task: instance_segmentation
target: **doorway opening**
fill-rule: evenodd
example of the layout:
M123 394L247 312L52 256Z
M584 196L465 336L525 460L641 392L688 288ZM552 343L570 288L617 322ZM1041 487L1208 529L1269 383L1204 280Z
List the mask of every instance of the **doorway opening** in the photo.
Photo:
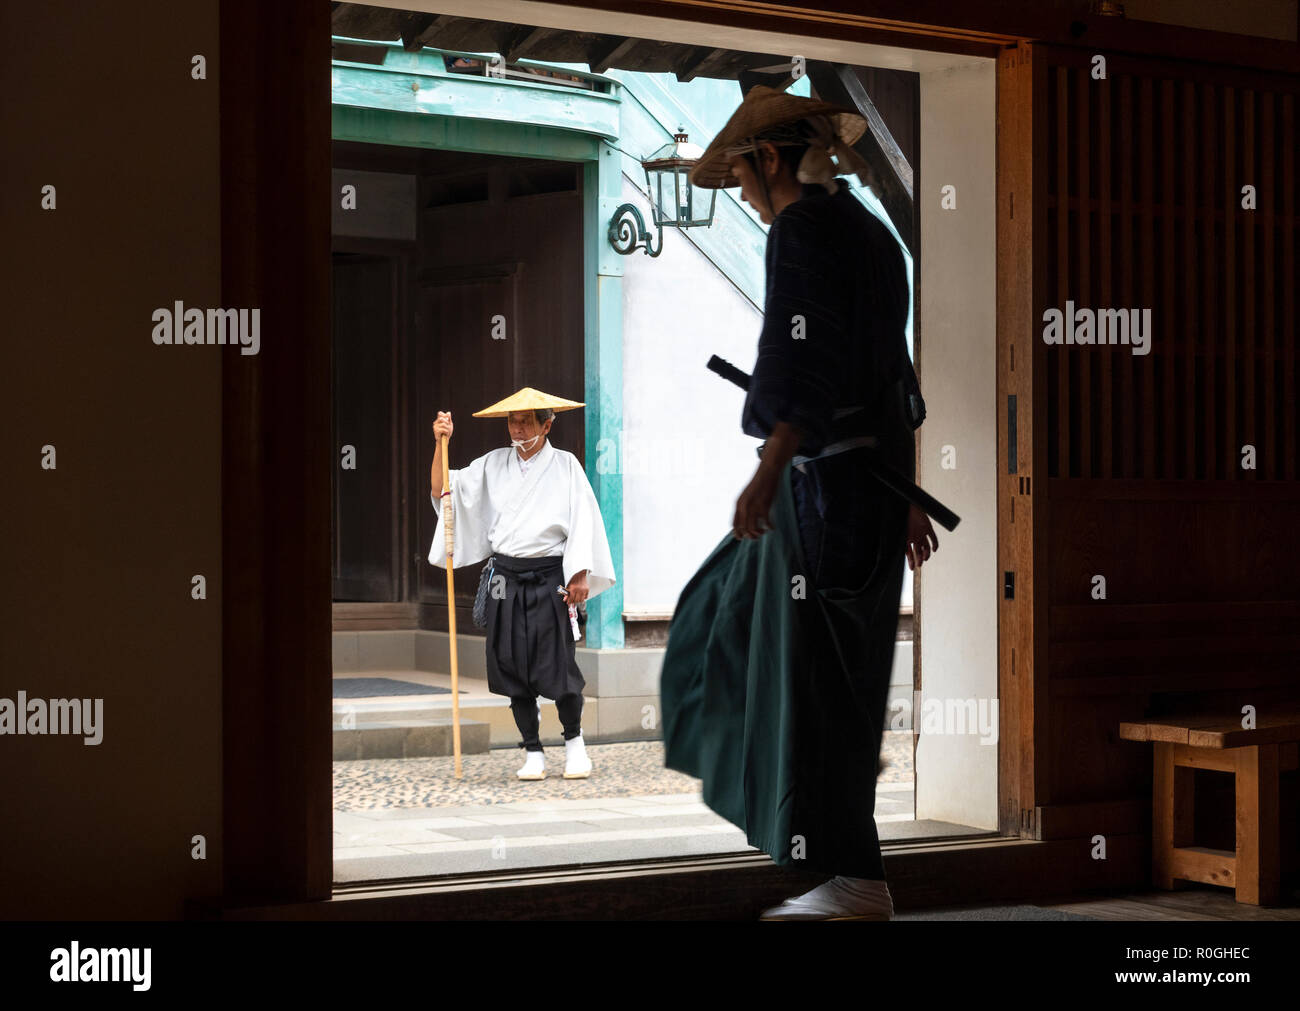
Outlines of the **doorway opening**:
M662 257L615 256L603 237L614 205L647 200L637 161L685 119L706 140L741 98L735 80L708 77L735 57L762 66L795 55L851 69L887 110L911 109L892 131L912 152L913 350L929 413L918 435L918 482L964 518L903 597L876 814L883 842L992 833L996 825L997 696L995 336L994 65L990 59L744 33L749 49L719 50L691 67L683 39L627 37L578 63L592 36L557 25L536 26L526 55L511 51L512 25L477 20L448 2L449 22L434 17L412 50L402 25L360 27L335 14L335 193L350 183L374 198L367 216L335 208L335 435L340 454L351 445L355 471L340 466L335 478L335 880L347 882L748 851L742 833L703 806L696 781L664 769L657 713L657 663L675 595L717 539L753 458L753 443L738 433L739 402L699 368L700 347L748 365L761 312L763 230L734 198L708 231L665 234ZM436 522L426 488L435 411L451 409L457 422L453 467L503 443L496 422L469 422L470 413L525 385L600 407L598 418L555 425L553 440L582 459L618 542L619 597L578 655L589 689L583 724L598 772L585 781L517 782L517 734L507 701L486 692L483 650L469 616L480 565L458 569L456 602L465 780L451 775L446 584L425 558ZM440 111L357 107L366 74L388 73ZM718 448L706 467L661 435L663 416L686 419ZM438 108L437 94L463 94L472 81L508 93L487 115L466 104ZM664 467L693 505L689 524L662 499ZM635 68L671 43L682 50L672 71ZM554 704L542 701L542 743L561 747ZM526 77L486 83L494 56ZM868 206L894 227L885 205L868 192ZM618 16L592 13L612 34ZM540 16L520 3L520 19Z

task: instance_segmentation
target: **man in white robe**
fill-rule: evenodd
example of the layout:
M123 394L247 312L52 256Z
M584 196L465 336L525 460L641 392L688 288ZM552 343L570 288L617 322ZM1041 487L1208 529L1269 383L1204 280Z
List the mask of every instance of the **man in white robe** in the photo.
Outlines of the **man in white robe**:
M544 751L540 742L538 696L555 700L566 745L565 778L587 778L592 767L580 732L584 681L575 659L575 634L568 610L615 584L615 573L599 506L580 462L573 454L553 447L547 438L556 411L585 406L527 388L473 416L507 418L512 445L492 451L449 473L454 524L454 566L490 559L493 591L488 595L486 649L489 690L509 698L527 761L517 774L520 779L539 780L545 777ZM441 449L437 449L431 471L431 499L439 517L428 562L446 567L442 498ZM452 434L451 413L440 412L434 426L435 437Z

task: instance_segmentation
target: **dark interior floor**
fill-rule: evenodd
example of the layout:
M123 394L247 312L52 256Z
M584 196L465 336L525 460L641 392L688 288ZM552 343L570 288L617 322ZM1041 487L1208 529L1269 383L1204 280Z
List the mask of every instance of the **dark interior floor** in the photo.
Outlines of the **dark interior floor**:
M1152 891L1107 897L1067 898L1036 903L1042 909L1082 915L1101 920L1181 921L1192 920L1231 920L1300 921L1300 895L1293 891L1284 901L1286 905L1262 907L1237 902L1231 889L1198 885L1170 892Z

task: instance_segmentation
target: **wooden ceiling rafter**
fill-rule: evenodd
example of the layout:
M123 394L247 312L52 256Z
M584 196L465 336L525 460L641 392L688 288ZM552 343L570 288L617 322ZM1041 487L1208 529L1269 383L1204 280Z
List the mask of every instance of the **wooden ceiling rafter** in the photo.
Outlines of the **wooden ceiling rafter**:
M624 60L636 47L641 40L634 38L621 38L613 37L603 52L593 53L593 59L587 62L592 73L603 74L613 67L616 62Z
M708 71L720 68L731 58L732 52L726 49L701 47L686 57L675 72L678 82L687 83L693 80L698 76L712 76Z
M519 32L514 36L508 49L502 53L507 63L513 63L528 56L537 49L540 45L554 36L558 30L548 28L521 26Z
M450 22L457 19L447 15L437 14L421 14L412 16L401 28L400 33L404 49L409 52L419 50L432 44L432 40L446 28Z

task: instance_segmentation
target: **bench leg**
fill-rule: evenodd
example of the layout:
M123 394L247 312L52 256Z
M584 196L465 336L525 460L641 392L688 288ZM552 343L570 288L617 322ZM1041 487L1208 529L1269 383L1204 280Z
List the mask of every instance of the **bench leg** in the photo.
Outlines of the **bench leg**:
M1169 743L1154 742L1152 845L1152 877L1154 886L1166 890L1173 890L1186 885L1173 876L1173 848L1191 845L1194 822L1194 769L1174 764L1178 746Z
M1236 796L1236 897L1239 902L1261 905L1276 904L1280 893L1279 752L1276 744L1237 748Z

